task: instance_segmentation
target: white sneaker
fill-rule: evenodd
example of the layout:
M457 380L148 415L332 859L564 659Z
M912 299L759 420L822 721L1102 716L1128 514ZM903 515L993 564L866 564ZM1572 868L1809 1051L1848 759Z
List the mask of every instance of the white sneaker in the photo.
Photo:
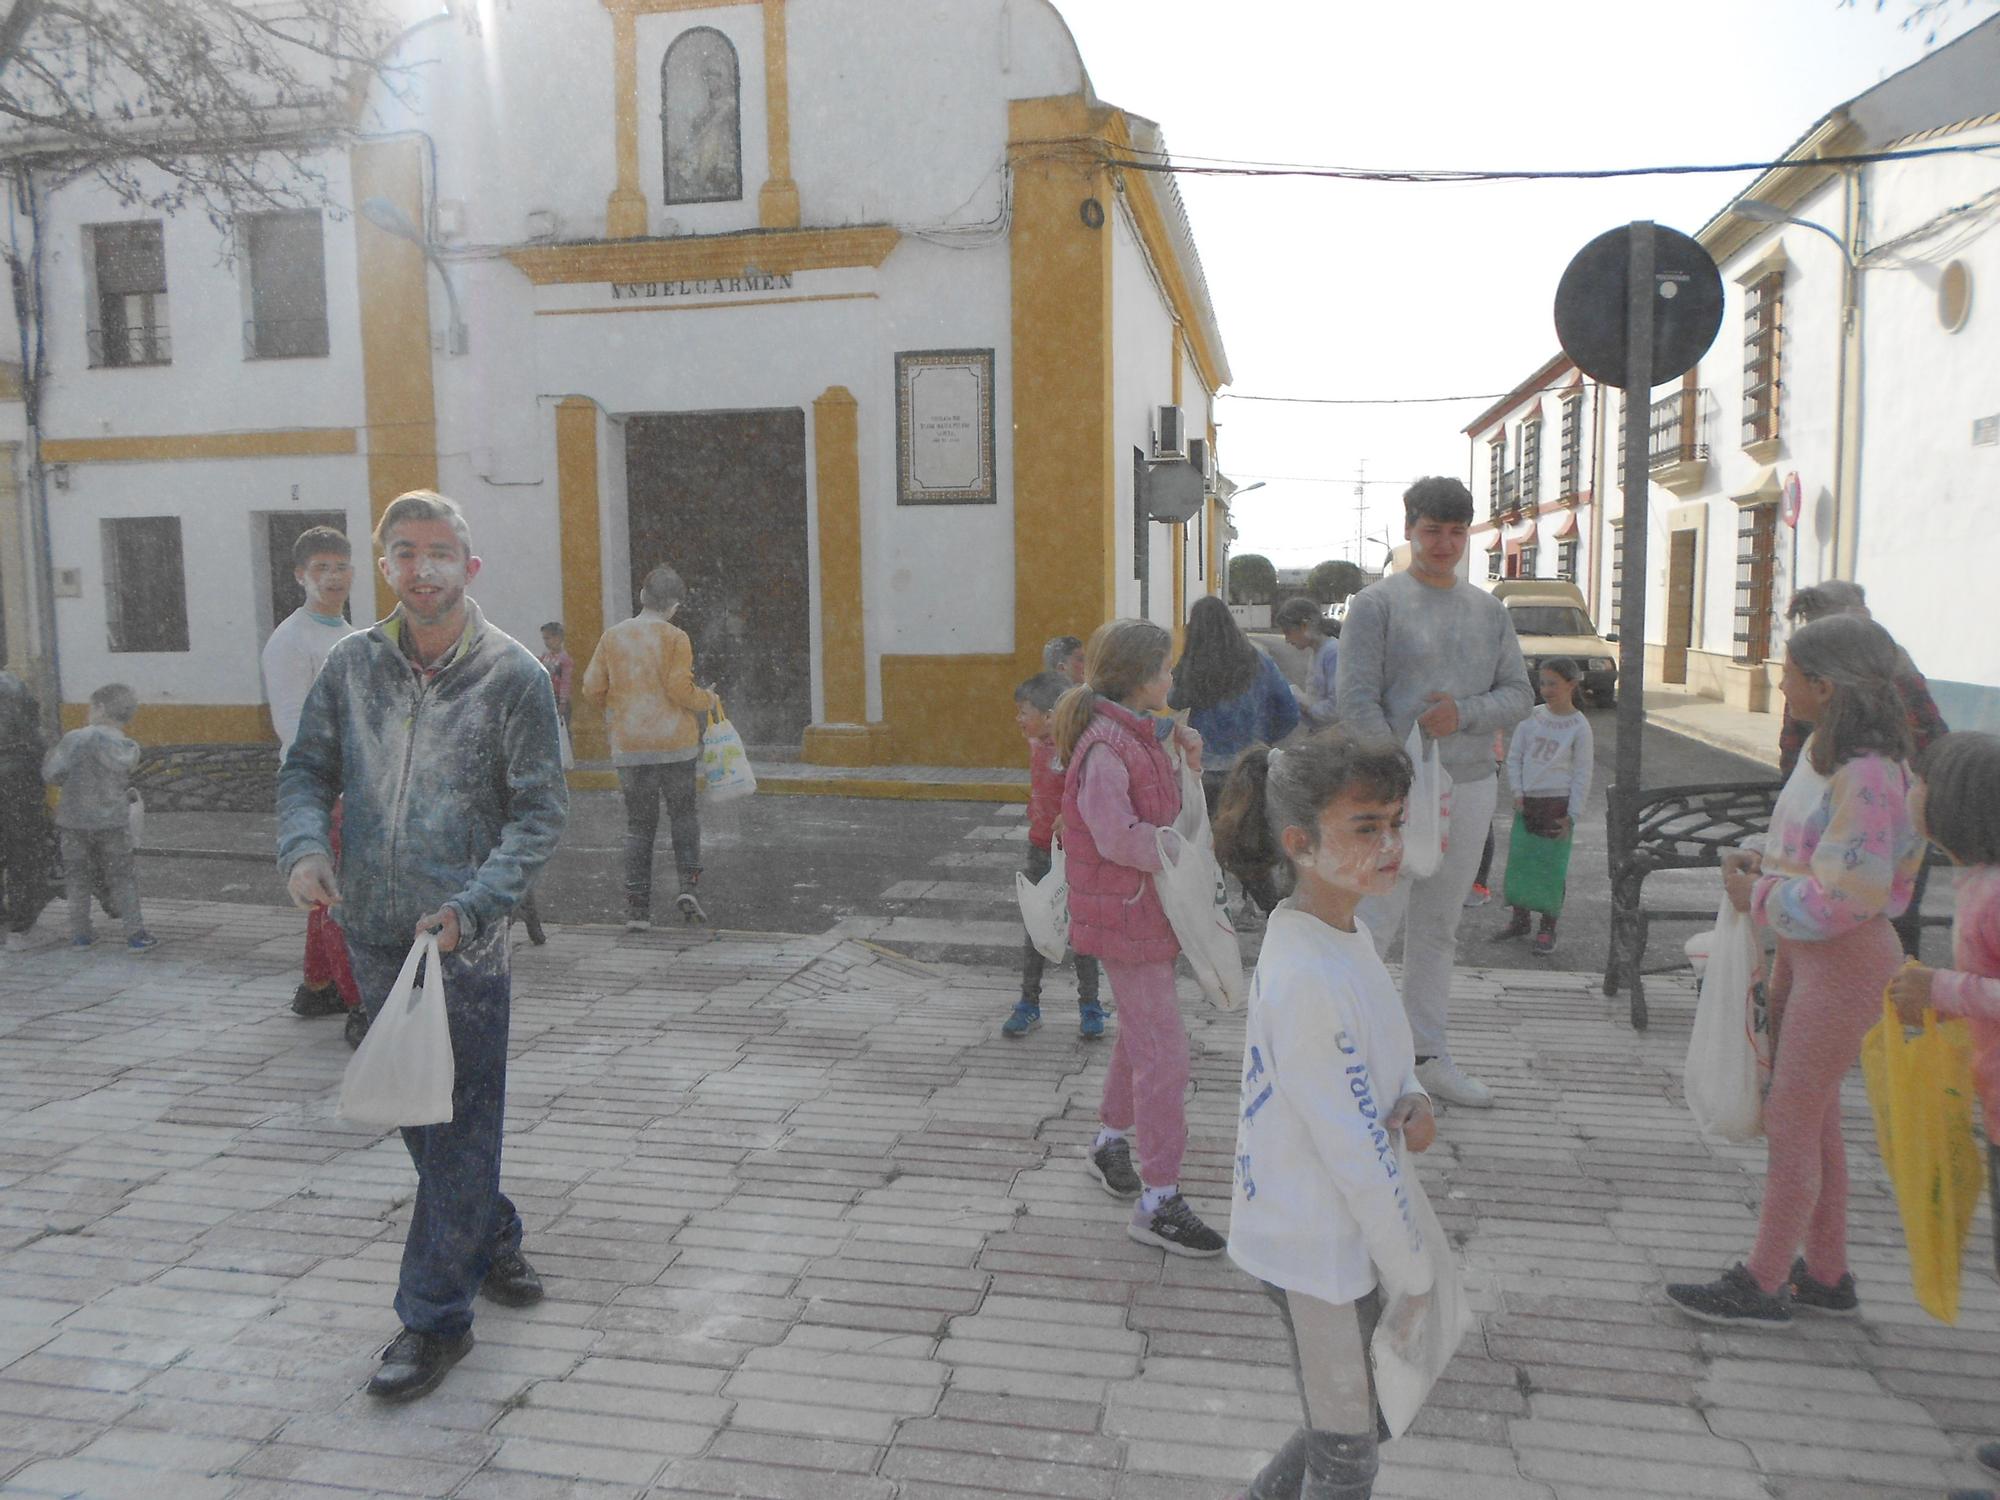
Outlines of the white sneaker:
M1449 1103L1474 1108L1492 1107L1493 1095L1490 1087L1464 1073L1448 1056L1437 1056L1417 1065L1416 1072L1419 1081L1431 1096Z

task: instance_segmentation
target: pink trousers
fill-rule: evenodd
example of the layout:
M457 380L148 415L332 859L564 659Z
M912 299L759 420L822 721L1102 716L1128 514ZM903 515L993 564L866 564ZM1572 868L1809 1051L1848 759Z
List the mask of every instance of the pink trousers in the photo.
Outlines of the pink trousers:
M1177 1184L1186 1144L1185 1093L1190 1075L1189 1044L1177 1003L1173 962L1131 963L1107 959L1101 964L1116 1006L1114 1042L1100 1110L1101 1123L1114 1130L1136 1131L1136 1151L1141 1180L1150 1188Z
M1847 1272L1847 1210L1849 1183L1840 1121L1840 1084L1859 1058L1863 1037L1882 1016L1883 991L1904 958L1889 920L1879 916L1841 938L1812 942L1780 940L1771 974L1770 997L1777 1042L1772 1080L1764 1110L1768 1171L1755 1248L1746 1265L1762 1289L1775 1290L1789 1277L1793 1259L1802 1247L1809 1275L1830 1285Z

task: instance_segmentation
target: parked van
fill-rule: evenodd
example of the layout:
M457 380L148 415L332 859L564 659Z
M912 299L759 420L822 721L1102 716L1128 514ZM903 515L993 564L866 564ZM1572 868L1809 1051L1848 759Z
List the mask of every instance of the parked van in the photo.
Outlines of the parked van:
M1539 667L1545 659L1567 655L1577 662L1582 672L1582 685L1586 699L1607 708L1616 704L1617 650L1600 636L1588 613L1582 590L1573 583L1550 579L1515 579L1495 583L1492 592L1506 607L1519 639L1529 676L1539 698Z

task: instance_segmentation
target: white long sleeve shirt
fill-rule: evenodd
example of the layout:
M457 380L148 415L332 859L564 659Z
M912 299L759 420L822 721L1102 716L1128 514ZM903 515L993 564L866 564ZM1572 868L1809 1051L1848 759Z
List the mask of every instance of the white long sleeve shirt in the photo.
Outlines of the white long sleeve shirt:
M344 620L329 622L301 607L277 626L262 649L261 664L273 725L280 741L280 763L286 757L297 732L306 695L333 646L358 629Z
M1514 730L1506 758L1508 779L1516 797L1568 797L1568 813L1573 822L1581 818L1590 791L1594 767L1594 738L1587 718L1580 710L1558 716L1542 703Z
M1380 1284L1386 1296L1421 1293L1433 1282L1428 1247L1415 1223L1394 1140L1381 1123L1400 1096L1424 1092L1416 1079L1412 1038L1399 994L1362 923L1343 933L1285 902L1270 917L1248 1004L1229 1255L1243 1270L1275 1285L1337 1304L1352 1302Z

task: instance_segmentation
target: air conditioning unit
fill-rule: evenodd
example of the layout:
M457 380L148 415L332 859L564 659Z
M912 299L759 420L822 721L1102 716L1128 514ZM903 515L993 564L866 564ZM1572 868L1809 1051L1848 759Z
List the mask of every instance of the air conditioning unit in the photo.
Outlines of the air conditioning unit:
M1184 411L1179 406L1163 405L1156 408L1153 447L1153 457L1157 459L1176 459L1186 457L1187 453Z
M1215 466L1213 448L1206 438L1190 438L1187 442L1188 460L1191 466L1201 474L1205 490L1213 492L1215 480Z

